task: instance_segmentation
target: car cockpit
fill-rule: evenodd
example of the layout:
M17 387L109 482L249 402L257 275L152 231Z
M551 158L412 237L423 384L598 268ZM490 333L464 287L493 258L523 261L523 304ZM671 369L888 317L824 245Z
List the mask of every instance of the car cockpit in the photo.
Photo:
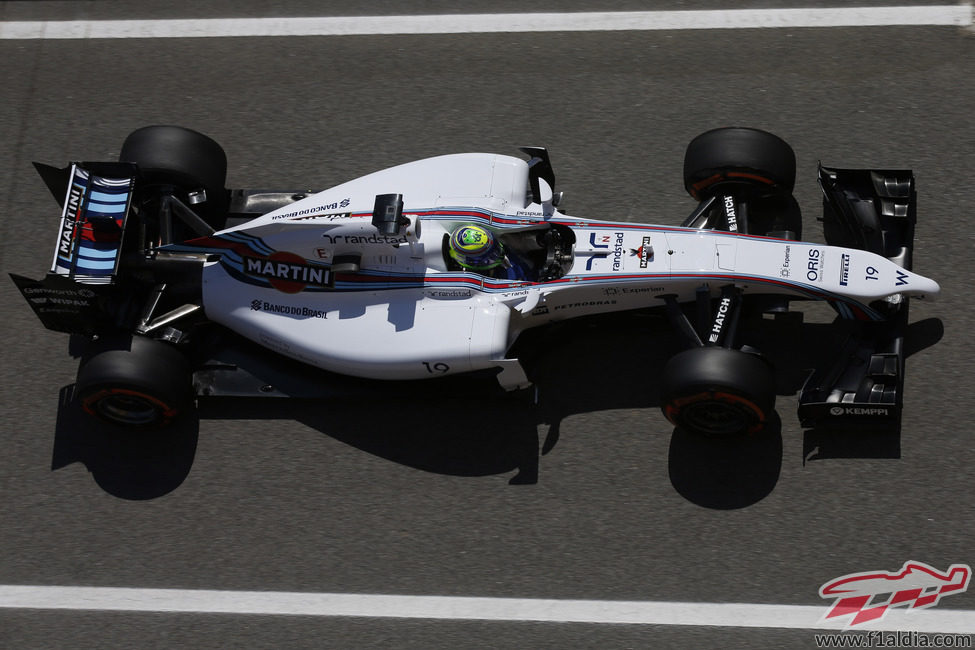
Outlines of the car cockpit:
M490 266L465 264L451 248L451 236L464 224L444 235L442 242L442 255L449 271L466 271L498 279L508 279L535 282L546 282L562 277L572 266L575 235L569 228L558 224L541 224L518 229L510 229L500 232L485 228L498 242L499 261Z

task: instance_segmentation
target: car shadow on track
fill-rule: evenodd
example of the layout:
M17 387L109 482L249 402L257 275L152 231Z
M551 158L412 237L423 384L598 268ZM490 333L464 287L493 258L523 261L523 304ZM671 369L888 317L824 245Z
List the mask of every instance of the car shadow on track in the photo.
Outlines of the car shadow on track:
M861 423L836 423L829 426L815 426L804 430L803 447L803 465L809 462L843 458L901 459L901 421L897 420L888 424L871 427ZM913 355L938 343L944 336L944 325L940 319L930 318L909 324L904 344L905 374L909 385L918 379L911 377L909 358Z
M164 495L179 486L188 474L193 461L201 419L293 420L369 454L424 471L459 476L485 476L514 472L509 484L533 484L539 481L539 458L556 450L566 417L614 409L649 409L647 429L671 430L668 459L669 477L676 491L693 503L712 509L742 508L757 502L773 492L782 464L782 423L777 415L761 435L727 440L705 439L667 426L659 410L659 370L681 344L663 318L653 312L635 312L568 321L525 341L522 353L536 386L535 390L505 394L455 380L449 383L418 382L419 387L385 383L372 394L325 403L319 400L210 398L201 402L197 415L177 424L166 436L133 436L92 421L69 401L70 386L62 390L52 470L80 460L104 490L123 499L146 499ZM761 348L777 369L777 394L795 395L812 368L839 346L834 326L827 324L786 324L764 320L748 331L749 342ZM899 457L899 433L870 436L811 429L804 436L804 460L836 457ZM922 321L911 326L912 352L934 344L940 337L940 321Z
M52 457L52 472L75 462L83 463L99 486L108 493L120 498L135 500L154 499L175 490L185 479L191 468L195 454L199 430L199 418L195 415L185 416L166 429L165 433L122 429L97 421L84 413L78 404L71 399L73 384L60 389L59 406Z
M781 423L777 415L761 434L731 439L705 439L678 429L674 430L669 451L670 480L676 491L689 501L703 507L723 510L743 508L758 502L770 494L777 483L781 469L782 449Z

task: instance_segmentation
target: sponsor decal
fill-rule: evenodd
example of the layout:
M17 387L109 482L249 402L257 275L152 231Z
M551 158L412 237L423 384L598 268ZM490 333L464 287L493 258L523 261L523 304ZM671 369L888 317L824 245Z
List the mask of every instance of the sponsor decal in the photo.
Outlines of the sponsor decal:
M67 306L86 307L90 306L90 302L86 299L75 298L53 297L36 296L29 299L32 304L41 305L49 305L47 304Z
M71 297L75 296L83 298L92 298L97 294L93 291L88 289L58 289L43 287L26 287L21 290L26 295L30 295L43 294L47 296L56 296Z
M735 203L733 196L728 195L724 197L724 205L729 231L734 232L738 231Z
M284 251L278 251L265 258L243 256L244 271L249 275L266 279L270 282L271 286L284 293L298 293L309 285L320 287L328 286L330 275L329 268L307 264L304 258L296 254Z
M653 251L651 243L651 238L648 236L643 237L641 247L638 249L631 249L631 256L639 256L639 264L640 268L647 268L649 262L653 255Z
M271 349L290 355L292 354L291 346L287 343L271 336L264 332L261 332L259 337L261 344Z
M936 606L944 596L964 593L968 588L971 577L971 567L966 564L952 564L944 573L921 562L907 561L899 571L869 571L848 574L827 582L819 588L820 598L833 600L833 604L821 620L849 618L845 627L850 628L869 622L882 620L892 607L905 607L912 611Z
M592 270L592 266L596 259L603 259L608 257L608 253L597 253L592 255L588 258L585 266L586 270Z
M60 255L66 258L70 258L71 247L77 219L80 213L80 209L84 191L84 188L72 182L65 206L65 211L59 241L58 251Z
M611 237L608 235L598 235L594 232L590 234L590 244L595 248L609 248L609 244L611 241Z
M437 298L467 298L473 295L472 291L468 289L438 289L436 290L432 290L427 293L430 297Z
M909 277L908 274L898 269L896 272L896 279L895 286L900 286L908 284L907 278Z
M709 342L716 343L719 339L725 323L726 317L731 305L731 298L725 297L720 300L718 308L709 338Z
M822 250L813 248L808 251L806 278L810 281L819 281L822 270Z
M39 312L47 313L64 312L75 312L81 308L88 308L92 306L92 299L97 294L89 289L57 289L45 287L25 287L21 291L27 299L35 308Z
M839 406L834 406L829 409L829 414L836 417L843 416L888 416L891 410L887 407L861 407Z
M348 218L351 216L351 213L345 212L346 213L322 214L318 214L303 216L291 217L290 220L296 221L316 219L323 219L331 221Z
M624 287L621 291L625 294L656 293L664 291L664 287Z
M784 253L784 257L783 262L780 269L780 277L785 278L789 278L791 274L790 264L791 258L791 245L786 245Z
M544 305L535 308L531 311L531 315L534 316L544 315L549 313L549 308Z
M377 233L373 233L366 235L330 235L326 233L321 236L331 244L341 243L352 244L383 244L396 245L408 243L408 239L405 235L399 236L390 236Z
M633 287L610 287L603 290L604 295L610 296L642 294L663 292L665 288L655 286L651 287L647 286L635 286Z
M307 219L316 218L327 218L333 220L350 216L349 213L329 214L321 214L330 210L335 210L347 207L351 202L350 198L345 198L340 201L304 209L289 212L272 216L272 220L280 220L298 217Z
M841 255L841 268L839 285L843 286L848 286L850 267L850 255L845 253Z
M301 306L275 304L265 301L255 299L251 301L250 308L255 311L261 311L269 313L306 318L310 318L327 319L327 313L323 310Z
M596 306L613 305L617 304L617 300L593 300L589 301L584 301L554 306L555 311L566 309L571 309L592 307Z
M543 212L538 211L517 210L515 216L543 216Z
M613 252L613 260L612 271L620 271L622 267L622 260L624 249L623 243L624 239L624 232L617 232L615 235L615 240Z

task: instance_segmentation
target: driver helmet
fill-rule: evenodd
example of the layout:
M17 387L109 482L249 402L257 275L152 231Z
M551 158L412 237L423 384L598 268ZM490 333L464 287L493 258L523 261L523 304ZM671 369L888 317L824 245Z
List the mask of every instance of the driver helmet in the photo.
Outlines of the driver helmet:
M493 269L501 265L505 259L502 245L490 231L478 225L462 225L454 230L449 239L449 254L460 266L466 269L481 271Z

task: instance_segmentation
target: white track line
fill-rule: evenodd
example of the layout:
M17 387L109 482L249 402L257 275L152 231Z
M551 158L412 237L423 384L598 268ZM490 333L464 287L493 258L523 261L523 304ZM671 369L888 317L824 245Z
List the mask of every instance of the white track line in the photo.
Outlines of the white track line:
M312 36L532 32L720 29L762 28L912 26L972 26L973 10L970 4L934 6L853 7L778 9L552 13L416 15L398 16L239 18L149 20L109 20L0 22L0 39L54 39Z
M331 617L365 617L440 620L484 620L488 621L745 627L750 628L841 629L846 621L820 621L830 605L806 606L666 602L378 595L362 594L160 589L0 585L0 609L78 610L128 612L150 612ZM856 627L865 631L911 631L932 633L975 634L975 612L966 610L930 609L911 612L898 608L890 610L884 620Z

